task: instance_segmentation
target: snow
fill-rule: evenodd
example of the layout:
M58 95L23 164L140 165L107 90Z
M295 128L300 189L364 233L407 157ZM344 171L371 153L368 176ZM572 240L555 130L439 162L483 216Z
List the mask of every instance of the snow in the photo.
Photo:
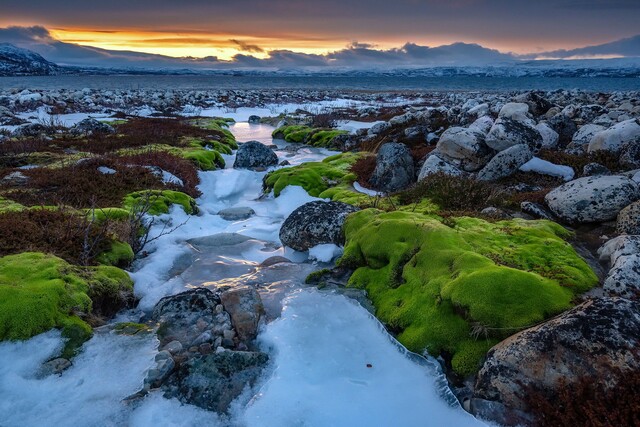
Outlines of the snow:
M547 175L559 177L563 178L566 182L572 180L575 175L574 170L568 166L558 165L535 157L520 167L520 170L524 172L534 172Z
M353 185L354 189L358 192L371 196L383 196L385 193L374 190L368 189L364 187L357 182L354 182Z
M242 418L248 426L371 426L478 426L484 424L465 412L456 404L449 404L442 393L444 379L431 360L420 365L395 343L373 316L356 303L342 296L309 289L295 292L285 300L285 307L281 318L269 324L259 338L262 348L275 350L274 370Z
M383 123L383 121L365 122L358 121L352 120L344 120L339 122L338 120L336 128L340 130L344 130L349 132L354 135L358 130L364 129L368 129L380 123Z
M317 261L326 263L330 262L337 257L342 255L343 251L340 247L334 244L320 244L309 249L309 258Z
M101 166L96 169L101 173L107 175L111 175L116 173L116 170L103 166Z

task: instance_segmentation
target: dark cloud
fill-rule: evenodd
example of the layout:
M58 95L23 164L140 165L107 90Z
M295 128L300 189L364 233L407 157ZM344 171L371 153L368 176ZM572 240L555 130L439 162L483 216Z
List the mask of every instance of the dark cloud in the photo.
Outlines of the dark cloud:
M240 40L234 39L230 39L229 41L239 47L241 51L248 52L258 53L262 53L265 51L259 46L254 44L250 44Z
M523 55L523 58L530 58L540 57L557 58L587 57L610 56L635 57L640 57L640 35L628 38L600 45L568 50L558 50L532 55Z

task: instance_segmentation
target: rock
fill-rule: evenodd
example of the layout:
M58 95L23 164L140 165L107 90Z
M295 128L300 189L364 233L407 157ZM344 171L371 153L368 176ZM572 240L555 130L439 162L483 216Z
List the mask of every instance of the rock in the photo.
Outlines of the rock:
M438 173L443 173L448 175L457 176L461 176L463 172L446 162L441 159L435 155L429 155L424 162L419 174L418 179L419 181L425 179L427 176Z
M374 125L370 128L369 129L367 133L370 136L374 136L382 133L388 130L393 126L387 122L382 122Z
M272 256L263 261L260 265L260 267L269 267L277 264L284 263L291 263L291 260L287 258L280 256Z
M559 137L558 143L560 147L566 147L571 141L574 135L578 129L576 123L569 117L565 114L560 113L554 116L547 121L548 125L556 132L558 133Z
M156 366L148 371L144 381L143 389L147 391L151 389L160 387L169 377L174 371L176 364L170 354L166 357L162 354L167 352L160 352L156 357ZM160 358L157 356L163 356Z
M603 284L603 289L613 295L627 298L636 299L640 296L640 253L626 255L621 255L617 257L608 274Z
M640 125L637 119L631 119L617 124L604 131L597 133L592 139L588 146L589 153L601 150L605 150L617 153L621 151L624 145L635 140L640 137Z
M627 177L615 176L584 177L569 182L553 190L546 195L545 200L549 207L557 216L570 223L580 223L601 222L615 219L620 211L626 206L640 198L640 191L637 183Z
M626 168L633 169L640 168L640 135L632 140L629 141L624 144L623 145L620 151L619 161L620 165Z
M531 113L536 116L541 116L547 113L548 110L553 106L552 103L547 100L537 93L533 92L527 92L516 97L513 99L517 102L524 103L528 104L528 108Z
M220 413L225 413L229 408L230 403L240 395L247 385L252 387L256 382L269 359L267 354L258 352L222 351L192 358L181 365L163 388L167 398L177 397L182 402Z
M502 151L514 145L525 144L529 146L534 152L538 150L542 147L542 137L536 128L527 123L507 118L498 118L488 134L485 142L491 148L497 151Z
M535 126L536 129L540 134L542 138L542 149L553 149L557 148L559 139L559 134L554 130L546 123L542 122Z
M70 134L78 136L82 135L85 136L90 136L96 134L115 134L115 129L111 126L107 124L99 122L95 119L91 118L86 118L81 121L75 125L70 129Z
M175 340L170 342L164 346L163 350L167 351L171 354L174 355L179 353L182 352L183 348L182 344L179 341Z
M605 130L606 128L602 126L594 124L587 124L581 127L576 131L572 138L571 145L576 146L587 146L591 141L596 134Z
M213 326L216 322L215 315L215 307L221 303L220 296L206 288L197 288L179 294L163 298L157 303L153 310L152 319L160 324L157 333L161 346L173 341L179 341L184 348L188 348L203 332L194 326L200 321Z
M501 109L497 117L507 119L514 120L527 123L532 125L535 124L529 114L529 105L525 103L520 103L512 102L504 105Z
M284 222L280 230L279 237L284 245L299 251L305 251L320 244L331 243L338 245L344 245L344 238L343 227L346 217L351 213L358 211L356 207L340 202L331 202L314 201L305 204L294 211Z
M261 120L261 117L256 115L251 115L248 119L248 123L251 124L260 124Z
M15 171L10 173L1 179L0 182L1 185L19 187L27 185L30 178L23 173L19 171Z
M385 143L380 149L376 157L376 167L369 181L373 188L387 192L392 192L405 188L415 181L415 168L413 158L409 150L406 145L398 143Z
M270 166L274 166L278 164L278 158L274 151L257 141L250 141L241 145L236 152L236 158L233 167L237 169L248 169L265 168Z
M623 379L615 373L623 373L640 370L640 303L620 298L605 297L587 301L549 321L516 334L496 345L490 350L477 378L474 397L499 402L510 408L526 410L522 397L526 392L526 387L531 386L553 392L558 391L561 379L571 384L585 378L609 379L610 386Z
M478 180L487 181L497 180L511 175L517 171L521 166L533 158L533 154L528 145L522 144L518 144L500 152L490 160L488 164L478 173L477 178Z
M39 373L43 377L53 375L61 375L63 371L64 371L73 365L68 359L64 358L57 358L43 363Z
M229 221L236 221L245 220L256 214L252 208L248 207L236 207L234 208L229 208L219 211L218 213L224 220Z
M640 235L640 200L632 203L620 211L617 217L616 230L618 234Z
M436 146L439 156L444 160L460 169L468 172L477 171L486 165L490 159L493 152L485 143L485 136L479 132L465 128L457 127L451 127L442 134Z
M55 133L55 130L47 126L45 126L39 123L30 123L21 126L15 129L12 133L12 137L38 137L47 136Z
M231 246L243 243L252 239L250 237L236 233L220 233L209 236L205 236L197 238L187 239L187 243L198 249L202 249L221 246Z
M264 313L264 308L260 296L254 287L250 286L235 287L222 293L220 297L225 310L230 315L232 323L237 333L239 339L244 342L248 343L256 338L259 322Z
M469 130L476 132L479 132L486 136L490 130L494 123L493 119L488 116L482 116L476 120L469 126Z
M598 163L589 163L583 167L583 175L586 176L611 175L611 171L604 166Z
M640 236L634 235L622 235L607 241L602 247L598 249L599 260L602 262L607 262L611 265L614 265L619 257L624 256L638 254L640 253Z
M546 208L536 203L527 201L523 201L520 206L522 212L526 213L537 219L553 220L553 215L545 209Z

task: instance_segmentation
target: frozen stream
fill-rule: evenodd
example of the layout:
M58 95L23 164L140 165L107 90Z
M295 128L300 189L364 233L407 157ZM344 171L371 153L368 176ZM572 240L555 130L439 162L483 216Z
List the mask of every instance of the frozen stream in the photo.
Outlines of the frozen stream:
M142 311L151 309L160 298L194 286L214 286L248 283L256 284L264 299L271 322L264 327L258 339L262 348L271 354L272 364L256 390L247 390L233 405L230 417L222 419L215 414L152 393L137 403L124 404L121 400L140 389L146 372L153 364L157 341L150 337L130 337L98 332L85 346L72 367L59 376L38 377L39 366L63 345L59 333L52 331L25 342L0 344L0 427L29 426L263 426L268 427L317 426L459 426L484 425L459 407L446 387L446 383L435 362L409 354L387 334L377 320L355 302L337 293L319 291L302 285L307 274L317 268L307 255L280 248L278 233L283 220L297 207L314 199L299 187L288 187L277 200L271 196L261 198L264 173L232 169L233 156L226 156L227 169L201 173L200 216L189 217L177 208L163 218L175 225L185 223L173 233L162 237L151 245L148 257L140 261L132 274L141 303L138 311L121 315L116 321L138 320ZM277 142L279 160L287 160L293 165L321 159L333 153L325 150L307 149L293 153L284 142ZM240 141L257 140L271 146L271 126L239 123L230 128ZM228 207L251 207L257 214L244 221L225 221L216 213ZM285 256L294 262L261 267L262 261L273 256Z

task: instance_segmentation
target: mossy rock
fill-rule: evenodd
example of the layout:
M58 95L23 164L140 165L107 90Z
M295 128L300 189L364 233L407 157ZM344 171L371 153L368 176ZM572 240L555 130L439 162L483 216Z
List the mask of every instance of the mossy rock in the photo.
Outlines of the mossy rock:
M274 138L283 139L288 142L297 143L303 143L317 147L330 147L333 140L336 136L346 134L349 132L335 129L317 128L313 128L302 125L289 125L287 126L283 126L273 131L272 135Z
M134 253L130 245L126 242L115 241L111 242L109 250L98 255L96 259L98 263L109 266L114 266L124 268L128 267L134 261Z
M127 273L116 268L103 266L83 268L71 265L57 257L40 253L24 253L0 258L0 340L24 340L54 328L62 329L62 336L69 339L62 356L67 358L73 355L77 348L93 334L91 328L81 317L95 313L94 307L101 301L92 301L92 296L101 295L103 299L111 291L111 298L116 298L123 292L132 293L133 284Z
M275 197L278 197L284 188L290 185L297 185L303 187L311 196L318 197L325 191L341 184L350 185L356 180L356 176L350 170L351 166L355 163L362 154L350 153L345 153L329 157L320 162L309 162L293 167L280 169L269 173L264 180L264 185L266 190L273 189Z
M235 120L230 118L204 118L193 120L194 125L213 131L221 137L221 142L233 149L237 149L238 147L235 137L228 129L228 125L235 123Z
M147 203L146 197L148 197L149 208L147 213L151 215L159 215L168 213L171 206L175 204L180 205L187 214L196 214L198 211L197 205L194 199L186 194L181 192L170 190L151 190L147 191L141 191L128 194L123 201L123 208L131 211L139 208L141 204Z
M483 356L490 347L510 335L542 321L571 307L573 298L597 284L597 277L586 263L564 239L570 234L562 227L549 221L510 220L492 223L479 219L463 217L449 220L445 226L436 217L420 213L399 211L387 213L374 209L368 209L350 215L345 224L346 246L339 265L356 269L349 282L350 286L366 289L376 309L376 315L398 334L398 340L409 349L416 352L427 351L434 355L447 354L451 356L453 369L461 375L470 375L478 370Z

